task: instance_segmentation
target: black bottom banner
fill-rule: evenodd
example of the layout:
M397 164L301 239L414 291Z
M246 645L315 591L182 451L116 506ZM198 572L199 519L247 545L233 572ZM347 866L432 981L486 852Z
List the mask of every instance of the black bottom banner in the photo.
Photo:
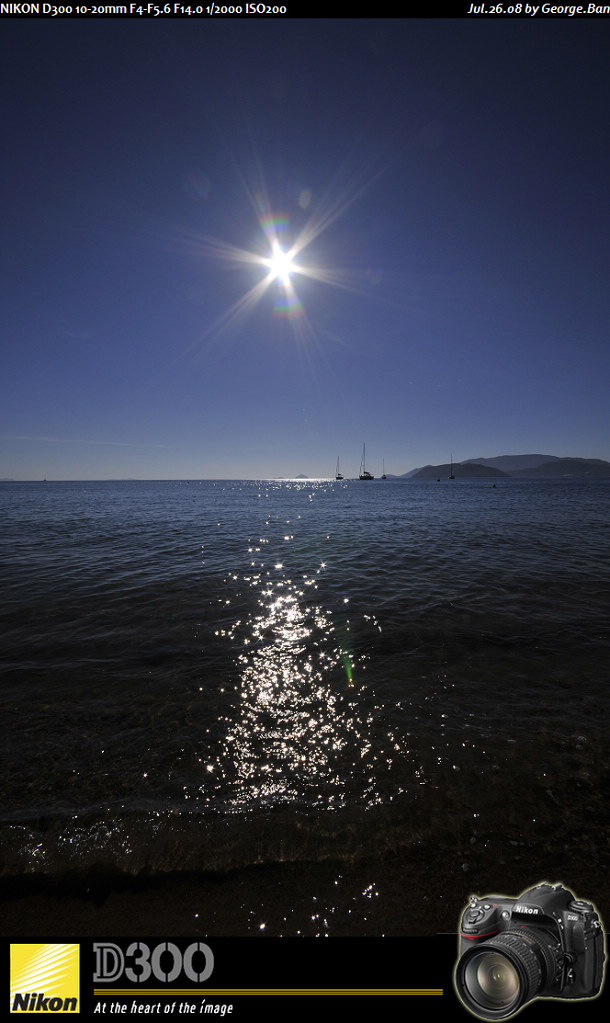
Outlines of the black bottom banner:
M507 968L507 961L483 961L470 986L478 1001L465 1006L456 988L454 976L459 953L456 933L422 938L278 938L272 937L183 939L93 938L48 942L6 941L4 959L10 991L10 1013L81 1014L98 1018L112 1016L156 1018L172 1016L279 1019L286 1020L293 1011L331 1018L337 1012L353 1011L383 1020L405 1012L419 1019L432 1010L449 1019L508 1019L524 1010L533 1023L556 1017L595 1021L608 1017L608 998L603 986L597 998L538 997L535 981Z

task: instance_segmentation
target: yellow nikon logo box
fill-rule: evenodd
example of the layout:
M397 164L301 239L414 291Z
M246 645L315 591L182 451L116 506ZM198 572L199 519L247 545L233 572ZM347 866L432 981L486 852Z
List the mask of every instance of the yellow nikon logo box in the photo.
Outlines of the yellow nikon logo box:
M10 1009L11 1013L79 1012L79 944L10 944Z

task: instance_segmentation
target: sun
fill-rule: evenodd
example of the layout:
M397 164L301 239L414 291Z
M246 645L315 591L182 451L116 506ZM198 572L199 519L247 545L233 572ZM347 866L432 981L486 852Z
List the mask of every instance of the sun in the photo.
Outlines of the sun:
M285 252L276 240L272 246L272 254L270 258L264 261L269 269L272 280L280 280L284 287L289 287L291 273L296 269L293 260L293 252L289 251Z

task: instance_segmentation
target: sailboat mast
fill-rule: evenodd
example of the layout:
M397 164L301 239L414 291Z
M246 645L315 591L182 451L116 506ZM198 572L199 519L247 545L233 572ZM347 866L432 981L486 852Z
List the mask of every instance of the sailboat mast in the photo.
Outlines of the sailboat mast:
M363 445L363 451L361 463L359 479L362 480L371 480L375 478L366 470L365 453L365 445Z

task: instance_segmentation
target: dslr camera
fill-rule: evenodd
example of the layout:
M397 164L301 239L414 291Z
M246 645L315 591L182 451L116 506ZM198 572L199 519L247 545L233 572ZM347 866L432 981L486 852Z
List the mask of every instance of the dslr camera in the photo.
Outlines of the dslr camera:
M459 956L454 975L455 988L461 1001L474 1015L491 1020L507 1019L536 997L576 999L594 997L599 993L603 980L605 945L602 924L592 904L579 900L560 884L543 883L526 891L516 899L497 896L473 897L463 913L460 924Z

